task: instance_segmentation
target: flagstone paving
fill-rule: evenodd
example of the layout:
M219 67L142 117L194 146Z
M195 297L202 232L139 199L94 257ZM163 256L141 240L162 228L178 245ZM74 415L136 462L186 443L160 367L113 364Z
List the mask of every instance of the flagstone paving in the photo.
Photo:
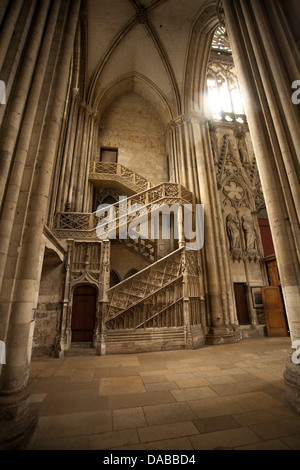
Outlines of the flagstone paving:
M139 354L108 356L73 356L60 359L48 358L36 358L32 359L29 386L32 406L39 410L39 419L37 429L28 449L35 450L184 450L244 449L249 450L300 450L300 417L287 406L283 375L290 342L290 338L259 338L246 340L230 345L206 346L198 350L165 351Z

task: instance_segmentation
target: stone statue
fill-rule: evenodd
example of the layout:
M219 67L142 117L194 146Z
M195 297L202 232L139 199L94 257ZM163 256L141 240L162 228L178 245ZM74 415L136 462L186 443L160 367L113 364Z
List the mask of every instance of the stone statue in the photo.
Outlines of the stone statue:
M238 223L231 213L229 214L226 219L226 228L229 241L230 245L230 250L232 251L236 249L240 249L241 248L240 243L240 233L238 225Z
M242 219L242 227L244 234L245 241L245 245L247 250L256 250L257 248L257 238L255 230L252 223L246 218L248 217L243 216Z

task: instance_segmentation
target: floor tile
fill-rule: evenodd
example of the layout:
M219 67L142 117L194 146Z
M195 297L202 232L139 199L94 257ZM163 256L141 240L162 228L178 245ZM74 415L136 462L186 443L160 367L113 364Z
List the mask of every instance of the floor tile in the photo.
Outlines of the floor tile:
M300 433L300 418L291 418L289 419L262 423L251 426L251 429L255 431L262 439L266 440L281 437L291 436Z
M99 435L90 436L89 441L89 450L101 450L110 449L117 445L129 445L139 443L138 435L135 429L132 429L124 431L119 431L97 434Z
M144 384L158 383L163 382L167 382L167 380L165 376L163 375L153 375L145 376L146 375L142 376L142 381L143 379Z
M75 437L56 439L52 439L39 441L35 442L32 446L30 446L28 450L71 450L69 451L76 450L88 450L88 446L89 436L81 436L79 437Z
M145 384L145 387L147 391L151 391L170 390L173 390L178 388L177 384L174 382L168 382L169 381L165 382L153 383Z
M239 428L237 429L231 429L224 431L213 432L206 434L202 434L197 436L193 436L189 437L190 440L195 450L215 450L230 449L247 444L251 444L262 441L251 429L247 428Z
M300 450L300 434L299 434L291 436L283 437L282 436L281 440L288 445L290 449L295 450Z
M193 435L198 434L198 430L191 421L186 421L188 422L183 422L167 424L163 424L155 426L151 426L143 428L138 429L138 434L141 442L148 442L152 441L163 440L177 437L182 436Z
M233 376L221 375L214 375L216 376L206 377L206 382L207 380L208 384L219 384L232 383L236 383L235 377L234 379Z
M239 428L241 425L231 416L217 416L215 417L207 418L195 420L193 422L200 434L205 433L220 431L228 429Z
M265 382L259 379L254 380L246 382L240 382L225 384L211 384L210 387L213 390L220 396L225 396L236 395L254 391L259 391L265 386Z
M136 408L130 408L118 410L113 410L113 430L119 430L131 428L142 427L147 425L146 421L142 407Z
M240 450L249 450L247 451L254 450L258 450L256 451L263 450L291 450L289 446L279 439L273 439L275 440L270 440L261 442L257 442L250 444L242 446L235 447L235 449Z
M177 451L193 450L191 443L187 437L177 438L148 442L144 442L140 444L131 446L121 447L117 447L114 449L121 450L151 450L149 451L158 450L168 451L172 450Z
M149 370L150 369L144 370L140 369L140 375L143 379L145 377L158 376L164 376L170 372L168 369L160 369L157 367Z
M260 409L277 407L281 405L281 403L273 398L267 394L263 392L251 392L253 393L248 393L237 395L232 395L232 399L238 403L247 410L255 410Z
M201 386L203 387L198 387L188 388L177 390L171 390L171 392L174 397L177 401L184 401L195 400L203 398L203 399L211 397L217 397L217 394L210 388L206 386Z
M179 388L187 388L198 387L202 386L209 385L209 383L206 379L202 378L194 378L192 379L177 379L176 382Z
M120 366L118 367L113 367L110 369L111 377L134 376L138 376L139 374L140 369L139 366Z
M41 417L39 421L37 433L38 440L60 438L84 435L94 434L112 429L112 418L111 411L107 410L102 410L104 411L81 413L75 413L67 415L60 415Z
M109 405L111 409L129 408L137 406L144 406L175 402L173 395L168 391L162 390L164 391L153 391L145 393L134 394L122 395L113 395L109 396Z
M69 449L176 450L209 449L268 450L299 450L300 434L300 417L287 408L285 386L283 375L290 342L289 338L256 338L217 347L208 345L198 350L182 350L128 355L64 357L59 359L49 358L32 359L28 388L31 392L31 405L40 413L37 431L31 444L31 449Z
M277 407L279 408L274 408L260 409L243 413L234 414L233 416L237 422L238 422L243 426L250 426L256 424L275 421L283 419L287 419L295 417L294 413L293 413L288 409L284 407Z
M189 372L185 373L171 373L165 374L167 380L171 381L186 380L186 379L190 380L194 379L194 376Z
M198 418L202 418L218 416L227 415L231 415L235 413L244 412L245 410L242 406L235 402L232 398L228 397L216 397L206 399L189 401L188 403L190 407L194 412Z
M162 405L146 406L144 407L144 411L148 425L150 426L154 425L184 421L188 420L192 420L196 418L195 414L187 404L178 402L179 403L161 404Z
M99 395L119 395L146 392L146 390L142 380L139 376L129 376L127 377L118 377L100 378L100 382Z

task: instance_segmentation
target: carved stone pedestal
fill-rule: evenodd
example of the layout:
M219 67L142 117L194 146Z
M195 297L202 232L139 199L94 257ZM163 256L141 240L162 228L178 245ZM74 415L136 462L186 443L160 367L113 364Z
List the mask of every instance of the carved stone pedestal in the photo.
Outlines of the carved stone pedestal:
M293 364L290 357L286 365L286 369L284 373L284 377L286 386L287 401L290 406L295 412L300 414L300 364Z
M231 327L220 327L216 328L210 328L207 334L206 335L206 344L212 345L221 344L226 344L238 342L241 340L242 336L240 331L235 329Z
M22 450L26 448L35 430L38 418L38 412L32 408L29 399L30 395L27 390L15 395L0 395L0 450Z

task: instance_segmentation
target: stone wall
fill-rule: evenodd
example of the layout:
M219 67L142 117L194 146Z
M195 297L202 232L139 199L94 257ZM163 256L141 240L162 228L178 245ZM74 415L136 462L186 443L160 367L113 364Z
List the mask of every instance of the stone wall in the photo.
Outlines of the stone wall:
M61 303L63 296L63 269L61 264L57 266L44 264L42 272L38 304L37 306L32 355L36 356L43 355L49 355L53 350L57 329L57 321L59 317L61 309Z
M119 163L142 175L155 184L168 181L168 173L164 129L163 124L153 107L136 93L131 93L122 97L108 108L100 119L100 124L99 143L100 147L118 148L118 159Z
M133 269L139 271L149 266L150 262L143 257L139 255L134 253L126 247L118 244L112 244L111 247L111 260L110 258L111 267L119 276L121 280L124 280L128 272Z

